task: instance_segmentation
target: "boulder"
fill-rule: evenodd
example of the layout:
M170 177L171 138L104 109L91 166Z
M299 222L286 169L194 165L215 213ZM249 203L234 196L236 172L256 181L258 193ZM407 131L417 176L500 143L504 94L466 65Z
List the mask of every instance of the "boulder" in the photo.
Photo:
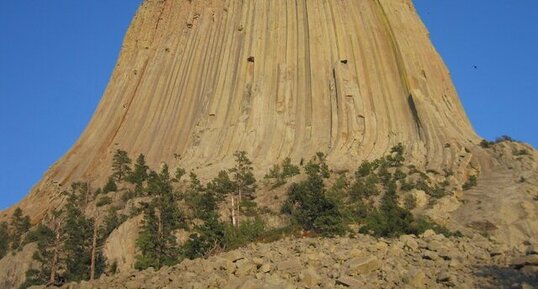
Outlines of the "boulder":
M377 257L373 256L365 256L363 257L356 257L349 260L345 263L348 269L348 274L353 275L367 274L378 269L380 267L380 263Z
M357 289L361 288L362 283L358 280L352 277L346 276L342 276L336 280L336 284L339 285L340 285L354 289L356 288Z
M526 266L538 266L538 255L526 255L528 256L524 256L513 259L512 264L517 270Z
M277 263L277 269L282 272L290 273L291 274L295 274L299 272L303 267L302 263L296 258L291 258L291 259Z
M308 288L313 288L319 284L322 279L320 275L312 268L304 269L301 273L301 279L303 284Z
M413 288L419 289L420 288L426 288L426 277L425 273L421 270L415 269L409 271L404 275L403 280L405 284L409 285Z

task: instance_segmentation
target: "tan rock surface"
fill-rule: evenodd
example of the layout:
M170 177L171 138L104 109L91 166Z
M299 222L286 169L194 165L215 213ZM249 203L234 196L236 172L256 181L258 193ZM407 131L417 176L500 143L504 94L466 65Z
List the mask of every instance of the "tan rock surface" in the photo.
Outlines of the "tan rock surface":
M63 184L82 179L100 183L109 175L111 156L119 147L134 156L143 152L152 167L165 160L173 167L180 165L189 169L197 169L202 176L215 175L219 168L230 163L235 150L246 150L260 173L279 160L289 156L295 161L312 156L317 151L328 153L330 163L335 167L354 168L360 160L377 158L398 142L403 142L418 165L434 167L451 166L461 148L479 142L461 105L445 65L431 44L427 31L409 0L347 0L337 1L247 0L160 1L145 0L127 32L118 62L107 89L88 127L73 148L49 170L43 179L20 205L35 219L62 201L52 188L53 184Z
M205 259L187 260L173 267L166 267L157 271L151 270L129 273L124 273L81 284L73 283L61 288L97 288L101 289L132 288L171 288L355 288L482 288L486 289L501 288L527 288L538 285L538 276L531 270L535 267L521 265L534 264L535 258L531 255L521 258L504 253L500 259L489 254L495 245L482 237L470 238L446 238L440 235L431 234L418 238L410 235L404 238L425 245L413 252L407 251L401 255L395 255L377 250L379 240L370 236L358 235L354 238L312 239L287 239L267 244L260 243ZM370 253L365 259L374 260L377 265L375 270L365 270L359 274L343 270L349 262L355 262L351 253L358 250ZM435 242L439 242L450 251L459 252L461 262L457 269L452 266L453 260L441 258L430 260L422 257L425 253L438 246ZM255 264L254 258L260 258L269 264L278 264L269 271L256 266L247 271L237 270L242 267ZM402 250L407 246L398 240L385 240L390 253L395 248ZM228 259L238 260L233 266L215 266L215 264ZM323 262L313 263L309 261L313 253ZM323 252L333 252L329 256Z
M103 249L103 253L107 260L108 265L116 263L118 272L128 272L134 269L136 250L136 239L138 235L140 225L142 220L142 215L128 220L111 233L111 234L107 239Z
M451 183L457 192L429 206L430 199L423 195L416 195L420 210L439 222L471 236L478 231L508 249L523 253L529 245L538 245L538 153L531 147L517 143L499 143L488 149L477 146L480 140L471 127L452 84L448 70L430 42L429 37L410 0L195 0L146 0L142 4L127 33L119 59L106 91L88 127L70 151L52 167L19 206L37 222L52 209L66 203L66 196L60 193L73 181L84 180L97 187L109 176L111 159L115 149L124 149L133 157L143 152L150 166L157 167L165 160L173 170L177 165L197 172L202 179L213 177L220 169L231 166L233 151L246 150L253 161L258 175L263 175L271 165L288 156L295 162L321 151L328 154L329 165L336 169L355 169L362 160L379 158L400 141L406 147L406 159L419 168L453 173ZM398 268L384 268L384 261L373 272L400 270L402 276L387 276L393 284L405 277L408 283L399 285L422 284L428 288L443 287L461 281L453 276L439 276L439 271L448 268L471 271L469 260L451 250L424 250L423 241L405 237L400 242L406 246L376 244L368 254L360 247L346 253L327 243L325 255L308 252L306 259L312 267L330 263L319 276L330 278L331 284L320 283L319 287L336 286L336 280L364 285L360 275L341 276L342 266L350 257L359 258L374 252L380 261L389 253L400 258L420 258L419 267L445 262L424 277L401 263ZM290 251L272 246L271 263L264 259L261 265L249 259L240 269L223 258L219 270L237 270L239 275L224 283L258 285L247 276L256 268L267 286L279 288L293 287L294 279L305 275L309 286L317 282L314 272L301 275L304 263L285 264L291 260L273 257ZM119 228L107 241L105 253L110 262L117 261L121 272L128 272L134 262L136 225L132 220ZM456 245L463 252L476 251L475 259L486 260L490 254L469 241ZM459 189L471 174L478 175L478 185L466 192ZM269 203L274 196L260 191L258 200L276 211L278 205ZM211 280L195 280L200 283L222 284L224 277L212 276ZM294 274L272 274L287 264ZM474 281L463 277L460 288L470 288ZM178 282L193 281L187 271ZM13 211L0 212L0 220L6 219ZM527 155L516 155L519 150L529 151ZM497 250L491 255L502 256Z
M26 271L30 269L35 265L32 257L34 253L37 249L37 244L33 243L25 246L22 250L17 252L13 254L9 254L0 260L0 288L18 288L26 279Z

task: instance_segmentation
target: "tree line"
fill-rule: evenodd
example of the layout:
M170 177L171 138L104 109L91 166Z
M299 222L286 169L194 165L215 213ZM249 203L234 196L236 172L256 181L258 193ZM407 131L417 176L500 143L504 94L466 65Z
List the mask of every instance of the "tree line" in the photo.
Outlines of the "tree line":
M5 254L10 250L35 241L39 247L33 258L41 265L27 272L27 281L22 287L41 284L60 284L67 281L93 280L104 273L115 273L114 263L107 268L102 251L106 240L114 229L127 219L139 215L144 215L137 240L136 269L159 268L176 264L185 258L205 257L256 241L270 241L283 236L303 232L328 237L361 232L377 236L394 237L403 234L418 234L429 228L448 235L454 234L425 218L415 217L411 212L416 202L408 192L416 188L424 191L434 200L446 195L449 189L447 181L437 185L428 176L411 165L405 166L404 149L401 144L392 148L388 155L373 161L360 164L355 172L335 172L328 167L325 154L318 153L308 161L301 160L300 165L294 165L289 158L271 168L264 178L271 183L270 190L285 185L290 178L299 175L298 180L289 185L279 213L289 216L289 225L282 228L267 228L262 210L255 201L258 185L251 162L245 151L234 153L235 163L233 167L219 172L215 178L203 184L195 173L177 167L172 174L167 164L163 164L157 172L147 165L144 154L140 154L133 163L126 151L116 150L111 163L112 173L103 187L92 190L88 183L73 183L69 191L64 192L68 202L64 208L51 212L43 222L30 230L29 218L25 217L20 209L15 211L10 223L0 223L0 234L10 238L0 238L0 254ZM124 203L135 198L142 200L127 216L117 212L120 208L113 206L112 196L120 192ZM188 234L186 241L179 243L178 233ZM95 213L109 204L108 214ZM451 172L445 172L448 179Z

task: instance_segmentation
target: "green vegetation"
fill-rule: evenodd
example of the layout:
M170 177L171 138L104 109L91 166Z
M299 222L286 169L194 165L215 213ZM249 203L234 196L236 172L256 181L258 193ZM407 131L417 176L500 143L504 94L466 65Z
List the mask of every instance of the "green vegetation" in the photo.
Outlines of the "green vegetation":
M141 190L144 183L149 178L148 174L149 168L146 163L144 154L140 154L137 159L135 164L133 172L128 176L128 181L133 184L134 184L138 187L137 188Z
M338 203L327 197L326 191L323 179L328 176L328 168L325 162L325 158L323 154L318 154L316 159L309 161L305 168L307 179L290 187L287 200L284 204L282 210L285 213L290 215L295 222L301 226L304 230L313 231L323 236L327 236L342 235L345 231L343 223L343 217L338 207Z
M60 210L50 212L44 221L27 234L24 243L37 242L38 248L33 257L38 266L26 272L26 281L20 288L27 288L28 286L46 284L57 285L62 283L66 280L71 281L92 280L101 275L105 269L105 260L101 252L105 241L112 230L117 227L119 222L116 214L107 216L104 221L98 216L89 219L83 212L93 204L97 207L99 202L105 197L101 197L99 201L95 201L96 193L91 193L89 183L73 183L69 192L64 192L68 199L67 206Z
M145 269L149 267L158 268L167 265L174 265L179 259L180 253L178 247L174 231L182 227L184 223L184 218L177 205L177 199L172 187L168 166L164 165L159 173L153 171L149 173L148 180L148 191L153 197L152 202L144 204L144 220L141 232L136 242L137 246L140 250L140 254L136 256L135 268L140 269Z
M31 226L30 219L28 216L24 216L22 210L17 207L12 216L11 221L11 232L10 236L11 246L12 250L16 250L21 248L22 243L24 234L28 232Z
M292 164L290 158L285 158L281 164L277 164L273 166L273 167L265 177L266 179L270 179L274 180L272 187L275 188L285 184L288 178L292 177L296 175L300 174L300 168L297 166Z
M489 141L484 139L480 142L480 146L487 149L487 148L491 148L493 145L498 144L504 142L518 142L511 137L506 135L504 135L502 136L498 137L494 140L496 141Z
M0 259L4 257L7 253L9 249L10 236L9 232L8 225L6 222L2 222L1 224L0 222Z
M124 180L125 180L126 177L130 175L131 171L130 164L131 164L131 160L128 156L127 152L122 150L118 149L115 153L113 157L113 161L112 165L113 175L116 181L120 182Z
M26 281L19 288L26 288L34 285L47 284L51 278L51 273L54 269L52 261L55 257L58 261L58 255L54 253L56 248L55 244L56 236L55 232L45 225L40 224L28 234L28 242L37 242L38 248L32 257L35 261L39 262L40 266L38 269L31 269L26 272Z
M64 279L69 282L98 278L105 271L115 273L117 266L113 263L107 268L101 251L108 236L128 218L117 210L125 210L128 199L138 198L138 202L131 202L129 216L143 215L143 221L136 241L137 251L135 268L142 270L151 267L156 269L176 264L185 258L205 257L256 242L270 242L286 236L317 236L330 237L350 233L358 227L360 232L385 237L396 237L402 234L420 234L429 228L449 236L453 233L427 219L414 217L410 210L416 207L417 199L408 191L423 190L434 200L447 195L449 182L440 180L443 176L436 171L420 172L413 166L405 167L404 147L400 144L391 149L387 156L360 164L355 172L341 171L332 173L323 153L318 153L307 162L300 160L304 175L289 186L280 211L290 219L290 225L280 228L268 228L262 219L272 213L267 207L259 208L255 198L258 186L250 159L244 151L234 153L235 165L229 169L221 171L209 182L203 183L195 173L176 168L172 177L168 165L163 164L159 171L152 170L146 163L144 155L140 154L131 169L131 160L125 151L117 150L112 161L112 174L103 188L92 191L88 183L74 183L67 195L69 204L61 210L53 212L39 225L29 232L29 219L23 216L22 211L16 211L10 224L1 224L0 253L5 255L9 248L18 248L26 242L37 242L38 248L34 258L40 265L28 272L26 286L42 284L58 284ZM273 167L266 176L273 188L283 185L292 177L301 174L301 168L292 164L290 158ZM178 235L187 233L189 237L182 245L178 241ZM96 212L91 219L82 212ZM118 198L111 193L119 193L121 200L111 203ZM477 185L471 176L469 186Z
M115 177L109 177L108 181L107 182L102 191L104 193L115 192L119 189L118 188L116 184L116 182L114 178Z
M478 180L476 175L471 175L465 183L463 184L462 189L465 191L470 189L476 186L477 186L477 184Z
M514 150L513 153L514 156L523 156L530 155L529 151L525 149L522 149L518 150Z
M96 206L99 207L111 204L112 202L112 198L108 196L103 196L98 199L96 203Z

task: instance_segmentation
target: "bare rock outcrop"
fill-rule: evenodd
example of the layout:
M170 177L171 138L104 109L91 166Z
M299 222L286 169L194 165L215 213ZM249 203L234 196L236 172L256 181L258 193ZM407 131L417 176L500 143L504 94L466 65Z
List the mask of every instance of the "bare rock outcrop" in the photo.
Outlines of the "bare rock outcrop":
M479 140L465 114L444 63L431 44L428 33L410 0L338 1L247 0L160 1L146 0L142 4L127 33L119 59L106 91L88 127L70 151L51 168L20 206L36 220L63 200L51 188L51 184L67 185L74 180L86 180L100 186L110 173L110 162L115 149L124 149L133 156L144 153L149 165L154 166L165 160L172 167L179 166L196 170L200 176L212 176L233 161L232 153L238 150L246 150L261 175L273 164L289 156L295 161L310 157L319 151L326 153L331 166L347 169L354 168L361 160L378 158L399 142L404 143L417 166L450 169L460 161L459 154L467 147L478 144Z
M26 279L26 272L30 269L32 269L35 264L35 262L32 257L37 248L37 244L33 243L25 245L21 250L11 254L11 253L6 256L0 260L0 288L18 288Z
M536 263L536 255L530 254L521 258L516 258L509 252L499 253L496 243L489 241L478 235L472 238L447 238L429 231L421 236L405 235L397 239L388 240L359 235L353 238L319 239L287 239L267 244L252 244L244 248L214 256L207 259L186 260L176 266L164 268L158 271L150 270L106 277L90 282L65 284L62 288L125 288L132 289L147 288L231 288L235 289L258 288L532 288L538 285L537 275L531 271L531 265ZM511 277L507 279L499 278L506 275Z
M107 239L103 249L103 253L109 266L113 264L117 272L128 272L133 270L135 261L136 251L136 241L142 220L142 216L138 216L130 219L125 222L115 230L111 234Z

